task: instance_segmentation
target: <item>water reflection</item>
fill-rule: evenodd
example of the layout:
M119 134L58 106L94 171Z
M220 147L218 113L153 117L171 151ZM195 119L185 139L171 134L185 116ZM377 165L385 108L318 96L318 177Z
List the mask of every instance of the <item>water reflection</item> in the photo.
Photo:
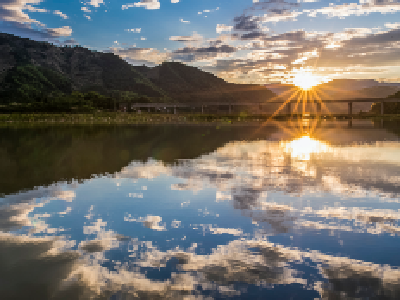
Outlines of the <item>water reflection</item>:
M399 209L400 147L397 136L383 129L359 128L353 123L353 129L327 128L294 138L278 126L266 129L257 135L250 129L227 134L226 140L217 140L226 135L218 129L185 129L188 140L174 145L172 149L192 149L191 134L209 134L212 149L206 151L195 149L172 159L170 150L177 132L168 128L162 138L153 135L142 141L148 146L125 144L145 136L137 127L126 132L115 130L116 138L97 131L82 142L74 141L68 150L72 164L81 161L79 149L93 141L93 149L102 147L104 153L118 154L122 148L130 150L105 166L97 166L109 156L101 156L86 165L82 175L91 173L82 181L73 181L75 169L61 168L53 174L55 183L49 185L48 176L23 178L10 189L5 184L2 191L12 191L0 199L0 292L4 299L134 299L270 298L315 299L398 299L400 295L400 261L396 251L400 245ZM8 159L3 158L4 174L16 167L11 150L16 144L9 141L2 149ZM40 170L40 164L30 156L30 160L20 163L28 170L14 175L37 169L37 174L49 174L52 169ZM50 142L48 156L55 158L66 153ZM42 179L42 186L32 189ZM94 142L96 134L102 137ZM103 176L107 171L114 175ZM21 192L13 191L20 186ZM155 152L163 155L148 155ZM91 155L83 151L86 158Z

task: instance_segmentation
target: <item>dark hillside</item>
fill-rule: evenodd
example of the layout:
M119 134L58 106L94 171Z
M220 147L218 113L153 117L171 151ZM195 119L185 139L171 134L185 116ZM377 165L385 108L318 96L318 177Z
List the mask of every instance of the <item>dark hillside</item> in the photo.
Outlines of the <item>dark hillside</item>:
M154 68L148 68L145 74L151 81L169 94L172 98L182 102L212 101L229 102L264 101L276 95L264 87L258 85L244 84L236 84L228 83L212 74L201 70L195 67L188 66L178 62L166 62ZM143 73L146 70L141 69Z
M0 32L0 101L4 104L15 102L20 103L40 102L47 103L48 95L70 94L75 91L83 92L96 91L103 95L124 99L121 94L131 93L132 97L125 99L135 102L140 102L143 96L148 97L146 101L169 102L194 102L215 101L222 102L265 101L276 95L264 87L256 85L244 85L228 83L212 74L177 62L165 62L157 67L151 68L144 66L132 66L118 56L111 53L96 52L82 47L60 47L44 42L39 42Z

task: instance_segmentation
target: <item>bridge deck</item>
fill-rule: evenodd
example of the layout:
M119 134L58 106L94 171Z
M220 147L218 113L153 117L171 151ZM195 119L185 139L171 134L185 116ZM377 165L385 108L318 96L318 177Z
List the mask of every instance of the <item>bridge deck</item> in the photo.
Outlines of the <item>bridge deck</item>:
M149 108L169 107L198 107L205 106L203 107L212 106L218 106L222 105L229 106L255 106L273 104L282 104L287 101L281 100L274 100L270 101L266 100L265 102L249 102L241 103L219 102L211 102L179 103L132 103L128 104L132 107L140 108L151 107ZM353 99L333 99L311 100L306 101L309 103L358 103L367 102L371 103L380 102L400 102L400 98L355 98ZM287 102L287 103L295 103L299 100L295 99Z
M128 105L132 108L148 108L150 113L150 108L158 109L161 108L174 108L174 114L178 113L177 112L177 108L188 108L201 107L202 114L205 108L212 106L227 106L230 114L232 111L232 106L251 106L258 107L261 111L263 106L268 106L268 104L285 104L287 114L291 114L292 112L291 108L293 104L298 102L298 99L287 101L280 99L268 100L264 102L251 102L241 103L219 102L174 103L130 103L127 101L124 103L120 103L125 109ZM332 99L310 100L305 102L311 103L315 103L317 106L317 113L321 113L321 103L348 103L348 115L352 116L352 103L381 103L380 113L383 114L384 112L384 103L393 102L400 102L400 98L355 98L351 99Z

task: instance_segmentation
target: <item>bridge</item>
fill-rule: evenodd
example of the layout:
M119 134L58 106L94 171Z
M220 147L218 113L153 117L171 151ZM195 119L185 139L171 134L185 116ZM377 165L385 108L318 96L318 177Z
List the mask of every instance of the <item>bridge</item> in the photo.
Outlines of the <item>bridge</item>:
M177 108L201 108L201 112L204 113L204 108L212 106L226 106L229 114L232 114L232 106L247 106L258 107L261 114L262 110L262 107L267 106L270 104L285 104L286 108L286 114L292 114L292 104L298 103L297 99L286 101L278 99L275 100L260 102L233 103L225 102L211 102L189 103L120 103L120 107L125 109L129 105L132 109L136 108L137 109L147 108L149 113L151 108L156 109L169 108L173 108L175 115L177 112ZM380 103L381 108L380 111L383 116L384 112L384 103L400 102L400 98L355 98L351 99L340 99L307 100L306 103L314 103L317 109L317 113L320 115L322 103L348 103L348 114L350 117L353 113L352 107L353 103Z

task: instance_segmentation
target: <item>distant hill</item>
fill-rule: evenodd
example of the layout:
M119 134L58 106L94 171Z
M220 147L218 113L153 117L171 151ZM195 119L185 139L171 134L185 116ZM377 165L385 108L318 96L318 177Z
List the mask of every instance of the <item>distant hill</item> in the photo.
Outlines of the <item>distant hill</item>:
M0 32L0 99L1 103L38 101L49 93L63 93L95 91L105 95L113 95L117 92L130 92L140 96L146 96L154 102L167 102L176 101L185 102L208 101L234 102L249 101L264 101L274 96L274 93L262 86L256 85L244 85L227 83L222 79L196 68L175 62L165 62L157 67L151 68L144 66L133 66L113 53L96 52L82 47L60 47L44 42L39 42Z

